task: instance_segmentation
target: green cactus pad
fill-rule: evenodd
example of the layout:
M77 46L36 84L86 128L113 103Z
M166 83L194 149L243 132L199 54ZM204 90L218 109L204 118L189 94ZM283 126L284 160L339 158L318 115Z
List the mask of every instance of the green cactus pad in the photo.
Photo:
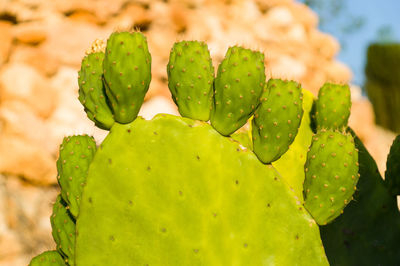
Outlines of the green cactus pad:
M66 265L61 255L56 251L46 251L33 258L30 263L29 266L64 266Z
M93 138L86 135L78 135L64 138L63 142L60 147L59 159L57 160L58 182L61 188L61 194L64 201L68 204L70 212L74 217L78 217L80 203L83 187L85 185L88 169L96 151L96 144Z
M354 197L342 214L331 223L325 226L321 227L321 235L328 258L331 265L400 265L400 254L399 250L400 230L400 213L397 204L396 198L392 196L385 185L383 180L379 173L376 163L358 138L355 137L356 148L358 148L360 177Z
M81 68L78 75L79 91L79 100L84 107L86 113L89 119L93 121L99 128L108 129L113 125L114 121L112 112L107 102L107 98L103 82L103 66L104 52L95 52L97 53L92 53L84 57L82 61Z
M262 53L235 46L229 48L224 59L219 66L217 76L214 83L214 106L211 112L211 124L217 131L226 136L231 134L244 125L249 118L253 114L259 103L259 99L265 84L265 75L264 56Z
M69 265L74 265L75 243L75 225L74 221L67 210L67 205L62 199L61 195L58 195L53 207L53 212L50 218L52 229L52 235L57 245L57 249L66 259Z
M342 130L347 127L348 119L350 115L351 103L350 89L348 85L342 85L329 83L325 83L320 89L318 94L318 98L316 101L315 117L317 129L327 128L325 129L338 129Z
M325 225L341 214L346 205L351 201L353 193L355 192L358 179L358 153L355 148L353 138L350 134L333 131L322 130L316 134L313 138L312 144L308 153L305 168L306 175L304 185L304 191L305 207L320 225Z
M393 196L400 195L400 135L398 135L393 142L387 159L385 177L385 182L387 185L389 190L392 194Z
M241 148L237 142L222 136L206 123L178 117L160 115L149 121L138 119L127 125L115 124L99 149L91 166L81 205L81 212L77 220L76 265L250 265L306 265L327 265L319 234L318 226L289 189L272 166L262 164L252 152Z
M270 163L280 158L289 148L296 136L299 128L303 113L302 105L303 99L301 85L293 81L285 81L278 79L270 79L267 84L266 88L261 97L261 102L254 114L254 118L252 121L252 133L254 152L263 163Z
M310 113L312 108L314 96L311 92L303 89L303 108L304 112L297 136L287 152L280 157L280 159L272 163L272 164L282 176L299 199L303 202L303 184L305 177L304 166L307 156L307 151L311 143L313 133L310 127L311 118Z
M184 117L205 121L209 120L212 105L213 93L214 70L208 48L204 42L192 41L183 41L175 43L171 51L169 62L167 67L168 79L168 86L171 92L173 100L178 106L179 113Z
M251 150L253 149L253 143L251 138L251 134L249 134L250 129L243 127L237 131L230 136L230 138L238 142L244 147Z
M144 100L144 96L148 90L151 79L151 56L148 50L148 46L145 36L139 32L113 32L110 36L107 42L106 52L103 64L103 69L107 95L110 101L115 120L120 123L129 123L135 119Z

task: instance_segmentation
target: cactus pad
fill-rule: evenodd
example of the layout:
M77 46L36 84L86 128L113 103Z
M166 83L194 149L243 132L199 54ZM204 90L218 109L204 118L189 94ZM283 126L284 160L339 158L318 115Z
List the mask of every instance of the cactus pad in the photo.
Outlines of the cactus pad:
M329 83L325 83L319 91L318 98L316 102L315 117L317 129L327 128L326 129L342 129L347 127L348 119L350 115L351 103L350 90L348 85L342 85Z
M168 79L168 85L174 101L178 106L179 113L184 117L205 121L209 120L212 105L213 93L214 70L208 48L204 42L192 41L184 41L175 43L171 51L169 62L167 67Z
M399 195L400 195L400 135L398 135L393 142L387 159L385 177L385 182L387 185L389 190L394 196Z
M293 81L285 81L277 79L270 79L267 84L266 88L261 97L261 102L254 114L254 118L252 121L252 132L254 152L263 163L270 163L278 159L289 149L289 145L293 142L297 134L303 114L302 104L303 100L301 85Z
M358 188L354 195L354 200L350 202L343 213L331 223L320 228L321 235L328 258L331 265L400 265L399 238L400 240L400 213L397 204L396 198L392 196L385 185L383 180L379 173L376 163L358 138L354 137L356 146L359 150L359 162L360 178L357 186Z
M79 100L84 107L88 117L91 120L100 128L109 130L114 122L113 114L107 102L107 98L103 82L103 66L104 52L96 52L89 54L83 58L78 78L79 88Z
M166 115L160 115L149 121L138 119L127 125L115 124L99 149L90 168L81 206L81 212L77 220L76 263L82 265L248 265L249 261L254 265L270 264L283 265L327 265L319 234L318 226L284 183L272 166L262 164L252 152L241 148L238 143L220 135L207 123Z
M211 121L212 125L217 131L226 136L231 134L244 125L249 118L253 114L259 103L259 99L265 84L265 75L264 56L262 53L235 46L229 48L224 59L219 66L217 76L214 85L214 106L211 113Z
M46 251L33 258L30 263L29 266L66 266L66 265L61 255L56 251Z
M57 245L57 249L66 259L70 265L74 265L75 243L75 224L72 218L67 210L67 205L62 199L61 195L58 195L53 207L53 212L50 218L52 229L52 234L55 241Z
M136 32L113 32L110 36L107 42L106 52L103 64L103 69L107 95L110 101L111 107L113 111L115 120L120 123L129 123L135 119L143 102L151 80L151 56L148 50L147 41L143 34Z
M306 178L305 176L304 191L305 207L320 225L327 224L339 215L347 204L351 201L353 193L355 192L358 179L358 153L355 148L353 138L350 134L334 131L321 130L313 138L311 147L307 155L307 160L305 166Z
M90 164L96 151L96 144L93 138L86 135L76 135L78 136L65 137L60 147L59 159L57 160L58 180L61 190L61 194L64 201L68 204L71 213L75 218L78 215L82 191L86 181L87 172Z
M272 164L282 176L297 196L303 203L303 183L305 178L304 165L306 161L308 148L311 144L312 137L313 133L310 127L310 123L311 119L310 114L313 104L314 97L312 93L306 90L303 90L303 113L304 111L298 133L294 141L290 146L289 150L280 158Z

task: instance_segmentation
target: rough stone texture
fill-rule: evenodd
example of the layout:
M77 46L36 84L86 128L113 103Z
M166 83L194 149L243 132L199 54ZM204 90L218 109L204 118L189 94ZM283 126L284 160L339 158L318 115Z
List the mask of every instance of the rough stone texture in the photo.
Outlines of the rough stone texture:
M13 176L9 176L0 175L0 262L0 266L27 265L33 256L46 250L54 249L55 245L51 235L50 217L52 205L58 192L55 187L44 187L31 185Z
M50 225L49 218L52 202L55 198L55 189L50 185L56 183L55 163L58 147L65 135L86 133L94 136L99 143L107 133L95 127L86 116L78 100L77 72L85 51L95 39L107 37L115 29L140 29L147 37L152 58L152 81L140 114L148 119L160 112L178 114L168 89L166 67L171 47L175 41L187 39L204 40L208 45L216 70L228 47L237 44L264 51L267 77L294 79L316 95L320 87L327 81L349 82L352 74L348 67L334 59L340 48L335 38L317 30L318 16L304 5L291 0L169 0L117 0L112 2L104 0L54 0L0 0L0 119L0 189L0 265L26 265L32 256L54 247L49 230ZM384 171L387 152L395 134L375 127L371 106L357 88L352 88L353 106L349 124L359 135L378 163L380 171Z
M14 37L16 41L22 43L22 44L33 45L37 45L41 43L46 40L47 36L47 35L43 28L40 24L36 25L32 23L31 23L27 25L24 24L18 25L14 27Z
M19 63L11 63L3 67L0 72L0 90L2 103L14 100L23 102L30 107L35 114L40 117L45 118L50 116L56 104L53 100L56 96L54 89L50 86L48 81L35 69L27 65Z
M0 20L0 32L2 37L2 41L0 43L0 66L1 68L2 64L8 60L10 50L13 38L12 39L11 27L11 23L3 21Z

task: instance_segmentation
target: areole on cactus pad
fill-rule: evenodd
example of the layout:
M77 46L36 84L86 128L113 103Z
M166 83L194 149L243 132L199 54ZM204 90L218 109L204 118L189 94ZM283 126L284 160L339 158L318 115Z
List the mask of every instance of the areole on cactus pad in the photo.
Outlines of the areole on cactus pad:
M83 60L79 81L81 101L89 118L98 126L111 131L97 149L89 136L74 136L66 138L62 145L58 164L61 192L54 207L52 217L53 235L57 245L57 251L45 252L32 260L31 265L46 265L50 260L56 265L318 265L328 265L331 259L326 257L319 226L334 222L351 199L358 177L358 161L352 135L341 132L327 131L325 123L346 129L347 119L333 115L320 120L315 119L316 127L312 127L312 95L295 82L276 79L265 81L264 54L237 46L229 48L215 78L211 60L206 44L195 41L182 41L174 45L167 68L170 91L182 117L161 114L148 121L136 117L151 79L151 57L147 49L146 39L140 32L120 32L111 34L104 54L94 55L99 49L93 49ZM342 95L349 96L349 87L341 87ZM252 124L236 132L251 118ZM331 153L337 153L340 158L328 159ZM344 146L343 156L340 150L341 142ZM305 192L303 201L303 181ZM320 179L312 178L317 174Z

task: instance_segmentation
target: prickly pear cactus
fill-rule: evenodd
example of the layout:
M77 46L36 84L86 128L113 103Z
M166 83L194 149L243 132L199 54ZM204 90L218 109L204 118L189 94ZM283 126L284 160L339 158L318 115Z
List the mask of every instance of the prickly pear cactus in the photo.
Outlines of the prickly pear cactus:
M350 90L348 85L342 85L329 83L325 83L320 89L318 94L318 98L316 102L316 110L315 114L316 124L318 129L338 129L342 130L347 127L348 119L350 115L351 103Z
M66 265L61 255L56 251L46 251L32 259L29 265L32 266L66 266Z
M74 265L75 251L75 223L69 212L67 210L67 205L62 199L59 194L53 207L53 212L50 218L51 223L52 227L52 234L55 241L57 245L57 249L60 253L70 265Z
M102 42L99 40L92 45L92 48L82 60L81 69L78 74L79 92L79 100L84 107L88 117L91 120L99 127L103 129L110 129L114 122L113 114L108 104L103 81L103 70L104 48Z
M320 130L313 138L310 150L307 155L307 160L305 166L306 175L304 185L304 192L305 206L319 225L324 225L330 222L340 214L344 208L350 201L355 190L358 179L358 153L355 148L352 135L344 132L327 130Z
M304 167L307 156L308 148L311 144L313 132L310 126L311 122L311 113L314 97L312 93L303 89L302 93L303 95L303 111L304 111L298 133L288 151L281 156L278 160L273 162L272 164L282 176L285 180L289 187L296 195L301 202L303 202L303 185L305 177Z
M265 81L265 76L264 55L259 52L235 46L229 48L224 59L219 66L217 76L214 85L214 106L211 113L211 125L220 133L226 136L231 134L244 125L256 109L259 103L259 99L264 87Z
M84 136L68 137L62 145L58 162L61 191L51 219L58 252L65 260L67 265L284 265L328 265L317 224L330 222L345 206L335 207L333 217L330 208L323 208L324 212L315 211L315 203L302 202L302 184L304 180L311 193L317 193L324 202L337 192L334 188L346 187L345 199L349 200L354 190L348 189L348 182L338 180L332 182L332 191L321 189L320 183L309 182L307 175L312 171L322 177L329 177L329 171L339 171L344 180L352 180L356 168L351 163L357 162L357 151L351 149L347 135L342 135L347 154L343 153L341 160L326 161L328 167L322 168L312 161L305 162L306 158L325 158L340 149L340 143L327 139L326 148L314 142L308 154L307 150L312 138L309 113L312 105L312 96L307 91L304 103L300 85L292 81L273 80L265 88L264 57L262 53L238 47L231 47L219 68L214 84L214 94L208 81L212 78L210 58L203 45L199 54L194 49L199 43L181 42L173 50L168 68L171 92L182 114L199 119L202 114L207 121L208 103L198 109L179 100L182 95L198 101L200 96L190 85L197 86L210 97L211 105L210 124L192 119L161 114L149 121L136 117L150 81L150 58L144 36L139 33L118 32L111 35L108 41L103 65L106 94L96 94L106 97L106 103L110 103L114 120L109 134L96 151L94 140ZM246 123L257 108L252 124L257 126L278 124L283 127L261 130L255 135L244 129L234 132ZM203 62L208 80L195 80L200 70L189 64ZM278 152L272 155L257 154L258 146L275 147ZM264 138L262 144L255 141L265 133L276 138ZM264 88L271 101L266 103L261 96ZM269 108L274 108L273 116L269 116ZM40 259L40 255L32 260L31 265ZM346 162L350 171L343 170Z
M204 42L192 41L183 41L175 43L171 51L169 62L167 66L168 80L168 86L172 95L173 100L177 104L180 114L184 117L205 121L209 120L213 97L213 92L214 70L208 48Z
M68 204L70 213L76 218L78 216L81 197L84 185L85 185L87 173L88 169L96 151L96 144L93 138L86 135L82 136L73 136L64 138L63 142L60 147L59 159L57 160L58 182L61 188L61 194L64 201Z
M220 135L208 124L161 114L150 121L139 119L130 124L124 125L116 124L99 149L90 169L77 225L76 260L77 265L94 265L98 264L113 265L246 265L250 260L254 265L271 264L283 265L304 264L312 260L314 265L327 264L319 237L318 226L286 186L279 174L270 166L263 165L252 152L241 148L239 144ZM290 213L290 218L283 223L281 219ZM118 217L118 219L109 219L104 217Z
M328 258L331 265L400 265L400 254L399 250L400 230L400 214L395 197L389 191L385 185L384 181L380 175L375 162L359 139L355 136L355 144L359 151L359 159L360 177L357 190L354 195L354 200L350 202L344 211L344 213L328 225L321 227L321 235Z
M389 190L392 194L394 196L400 195L400 135L398 135L393 142L387 160L385 176L385 182Z
M287 151L294 140L297 134L303 114L302 104L303 100L301 85L293 81L285 81L274 79L270 79L267 84L266 88L261 97L261 102L255 113L252 123L252 138L254 142L254 152L261 161L265 163L270 163L276 160L280 157Z
M120 123L129 123L135 119L144 100L144 96L148 90L151 79L151 56L149 52L146 38L141 32L113 32L108 40L103 65L103 69L107 96L110 102L114 114L115 120Z

